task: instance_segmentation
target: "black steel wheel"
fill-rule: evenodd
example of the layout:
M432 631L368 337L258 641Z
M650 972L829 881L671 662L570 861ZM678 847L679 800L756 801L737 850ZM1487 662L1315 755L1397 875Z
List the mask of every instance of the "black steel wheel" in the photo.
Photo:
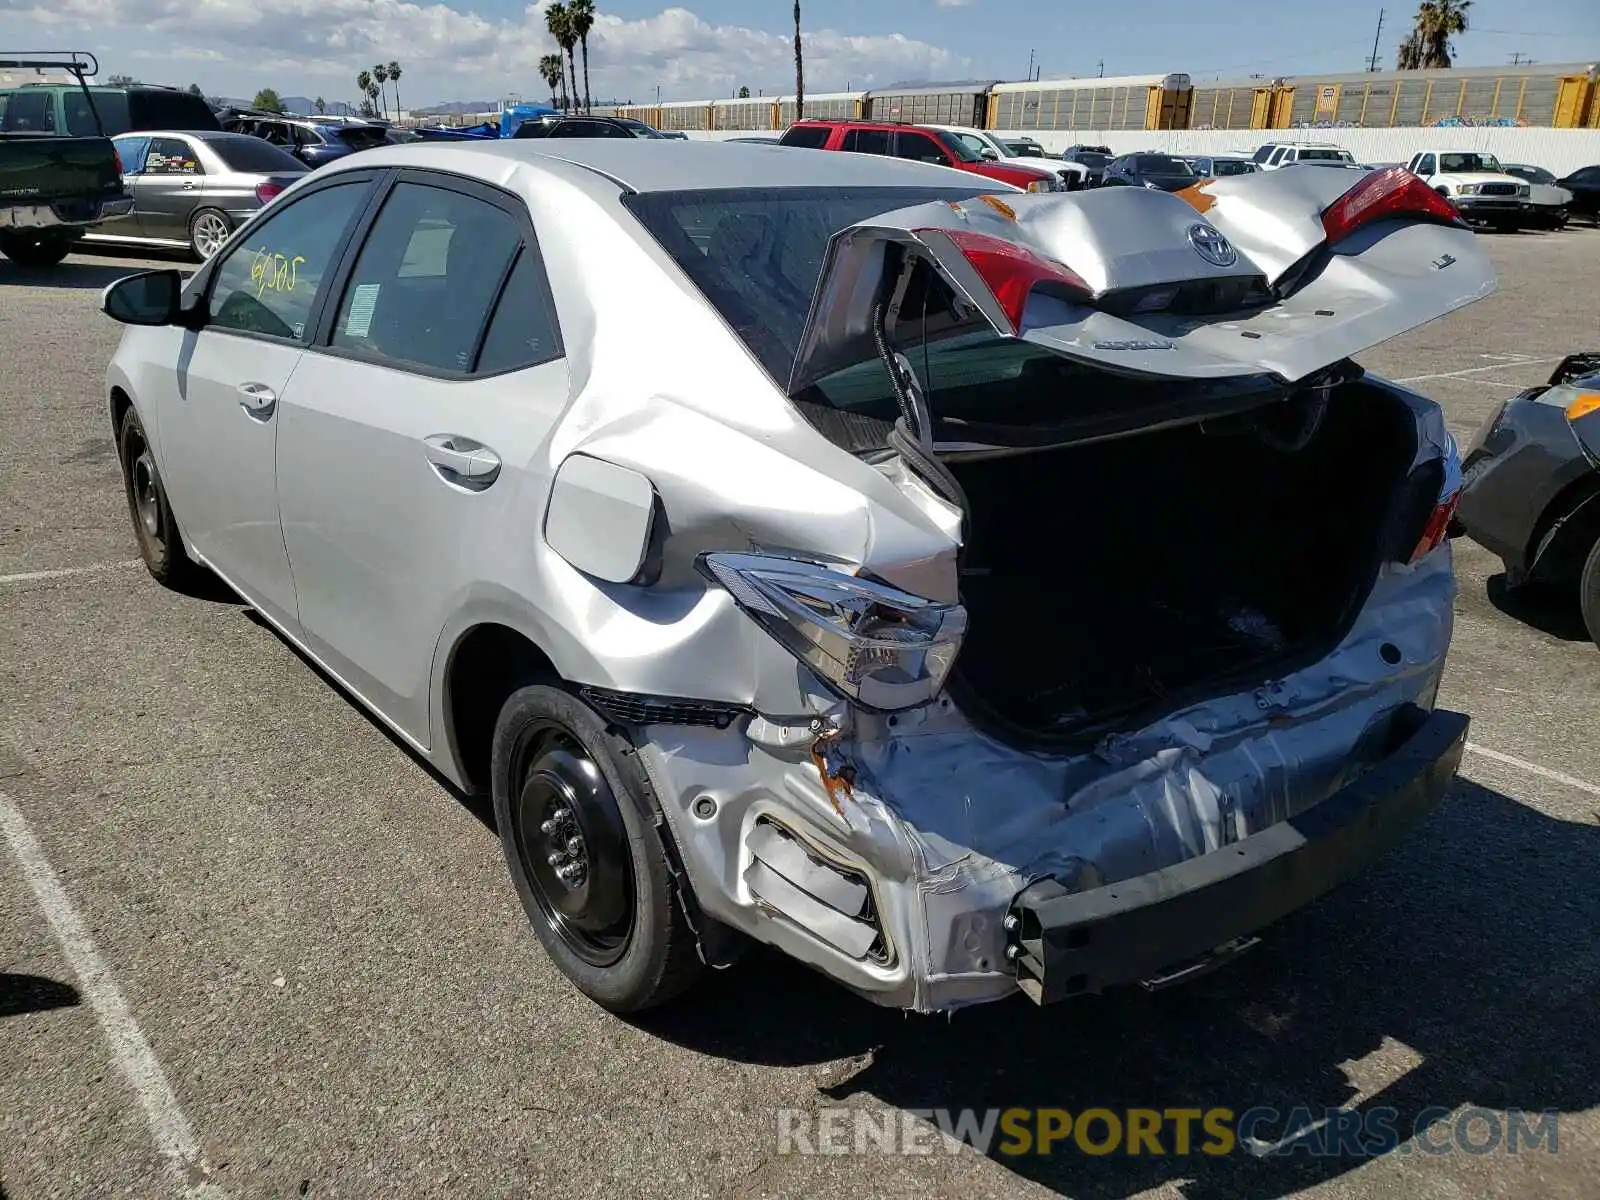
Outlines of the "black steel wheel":
M187 555L151 449L136 411L129 406L120 423L118 444L130 516L141 556L153 578L168 587L182 587L200 571Z
M632 1012L659 1005L681 993L698 977L702 964L683 908L687 902L668 859L667 833L631 744L588 705L559 687L540 684L521 688L505 702L495 729L492 757L492 787L496 822L508 868L533 930L553 961L581 991L612 1012Z

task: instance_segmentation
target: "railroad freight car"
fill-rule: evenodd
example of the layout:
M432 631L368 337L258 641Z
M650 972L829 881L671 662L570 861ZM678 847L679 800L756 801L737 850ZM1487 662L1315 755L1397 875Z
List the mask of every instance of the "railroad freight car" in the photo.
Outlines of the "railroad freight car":
M946 124L986 127L989 97L997 81L989 80L922 85L900 84L870 91L864 97L862 118L880 122L903 122L909 124ZM815 116L808 98L805 114L808 118Z
M1048 130L1128 130L1187 129L1193 92L1190 76L1180 72L1161 75L1102 77L993 84L981 123L986 128L1013 131Z

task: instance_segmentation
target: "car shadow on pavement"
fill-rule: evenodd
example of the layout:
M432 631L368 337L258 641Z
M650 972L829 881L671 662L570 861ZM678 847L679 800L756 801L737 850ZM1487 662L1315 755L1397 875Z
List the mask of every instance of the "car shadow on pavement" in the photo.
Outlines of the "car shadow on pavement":
M1489 577L1486 584L1486 594L1491 605L1500 612L1518 622L1560 640L1580 643L1592 640L1583 620L1576 586L1563 589L1545 585L1529 584L1514 588L1509 585L1504 572Z
M74 986L46 977L31 974L0 971L0 1019L30 1013L75 1006L80 1003L80 994Z
M101 289L117 280L150 268L139 263L131 262L124 266L98 263L79 263L68 260L58 265L45 268L20 268L14 263L0 262L0 286L23 286L31 288L74 290L90 290Z
M1600 1104L1600 1039L1595 1038L1593 1000L1600 978L1594 931L1600 921L1600 824L1559 821L1463 778L1438 811L1389 858L1362 877L1287 920L1234 966L1184 987L1154 994L1133 990L1039 1010L1021 999L960 1012L947 1021L881 1011L774 954L755 952L690 1001L640 1022L648 1031L704 1053L745 1061L791 1065L856 1060L818 1089L821 1102L916 1109L1105 1108L1277 1109L1261 1135L1280 1138L1293 1108L1390 1110L1402 1154L1410 1154L1419 1113L1464 1106L1572 1113ZM1360 1157L1174 1155L1169 1126L1163 1156L1086 1155L1066 1141L1049 1157L1008 1157L991 1145L993 1160L1041 1185L1079 1197L1121 1197L1167 1184L1193 1200L1273 1197L1344 1174L1366 1160ZM1370 1095L1374 1075L1399 1077Z

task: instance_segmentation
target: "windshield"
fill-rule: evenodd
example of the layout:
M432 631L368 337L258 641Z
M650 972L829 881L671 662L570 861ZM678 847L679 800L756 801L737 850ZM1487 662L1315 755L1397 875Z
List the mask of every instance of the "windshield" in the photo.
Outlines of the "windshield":
M1103 170L1110 160L1110 156L1092 151L1076 151L1072 156L1073 160L1093 170Z
M985 140L975 135L942 130L933 131L938 140L952 152L960 162L973 163L982 161L982 150L992 149Z
M1501 167L1496 157L1491 154L1472 152L1463 153L1443 153L1440 157L1440 169L1442 173L1486 172L1501 173Z
M1301 161L1320 161L1353 162L1353 156L1346 150L1335 148L1303 148L1299 150L1297 158Z
M387 132L382 128L367 126L350 126L337 129L337 136L354 151L367 149L387 144Z
M1170 176L1193 176L1193 170L1185 161L1168 156L1158 155L1141 155L1136 157L1136 169L1143 174Z
M1550 185L1556 183L1556 177L1550 172L1542 168L1524 165L1512 165L1504 168L1506 172L1533 183L1544 185Z
M625 118L616 118L634 137L644 139L659 139L665 136L648 125L636 120Z
M969 199L981 193L982 187L726 189L646 193L624 196L622 200L733 329L779 385L786 388L830 237L837 231L881 213L929 202Z
M303 173L308 170L307 166L286 151L261 139L241 134L206 139L206 143L230 170L237 172L266 174Z
M1035 143L1027 142L1006 142L1003 146L1011 156L1020 157L1030 157L1043 158L1045 155L1042 147Z

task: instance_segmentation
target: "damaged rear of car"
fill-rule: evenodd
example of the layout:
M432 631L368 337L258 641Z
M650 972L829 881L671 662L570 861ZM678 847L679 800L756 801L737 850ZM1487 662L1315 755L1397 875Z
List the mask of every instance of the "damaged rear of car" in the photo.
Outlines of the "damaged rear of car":
M719 273L648 196L629 204L840 457L834 481L856 488L852 459L892 486L892 503L861 484L868 536L834 537L837 496L771 488L727 500L747 544L699 549L696 567L796 669L782 701L754 694L718 722L636 720L638 750L703 917L778 946L877 1002L930 1012L1025 992L1040 1003L1129 983L1162 986L1228 960L1262 929L1363 867L1411 828L1443 795L1463 753L1467 718L1433 706L1451 632L1454 581L1446 532L1461 483L1460 462L1437 405L1354 365L1351 355L1491 293L1494 273L1453 209L1406 171L1342 172L1286 172L1213 180L1176 195L1153 191L946 199L873 216L831 236L804 326L792 330L748 270Z

